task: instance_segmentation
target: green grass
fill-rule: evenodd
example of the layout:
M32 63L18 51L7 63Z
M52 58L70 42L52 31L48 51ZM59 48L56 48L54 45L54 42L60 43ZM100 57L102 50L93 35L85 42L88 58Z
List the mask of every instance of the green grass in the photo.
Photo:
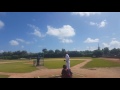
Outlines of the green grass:
M0 66L0 72L4 72L15 73L24 73L31 72L35 70L37 70L37 68L33 66L33 60L36 60L34 59L30 60L31 61L27 60L1 60L0 63L1 61ZM62 68L63 65L67 63L64 61L64 58L44 58L44 67L48 68L49 69L57 69ZM71 65L71 67L80 63L84 61L85 60L80 60L80 57L76 57L78 58L71 58L70 67Z
M120 63L115 62L102 59L97 58L93 58L91 62L88 62L85 66L84 64L83 68L98 68L99 67L101 68L104 67L102 68L107 67L120 67Z
M10 76L8 75L0 75L0 78L8 78Z
M28 59L22 60L18 59L16 60L0 60L0 62L23 62L30 61Z
M16 62L8 63L0 64L0 72L5 72L18 73L23 73L30 72L36 70L37 70L37 68L32 66L31 64L25 64L24 60L23 62Z
M62 68L65 63L66 65L65 61L61 60L63 61L60 60L58 61L45 61L45 62L44 66L48 68L49 69L57 69ZM71 60L70 63L70 67L74 66L84 61L85 60Z
M79 57L79 59L93 59L90 57Z

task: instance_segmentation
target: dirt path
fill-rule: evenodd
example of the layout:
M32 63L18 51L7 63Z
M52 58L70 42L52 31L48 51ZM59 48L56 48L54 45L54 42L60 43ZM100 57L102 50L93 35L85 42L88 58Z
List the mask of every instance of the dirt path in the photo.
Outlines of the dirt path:
M71 67L71 69L73 73L73 78L120 78L120 67L110 68L97 68L85 69L81 67L83 66L90 61L92 60L90 59L84 59L85 61L75 66ZM37 78L39 75L39 78L48 78L58 76L62 75L61 74L61 70L63 69L48 69L42 66L39 66L41 67L37 67L40 69L29 73L6 73L0 72L1 76L2 74L5 75L10 75L9 79L10 78Z
M73 67L72 70L73 70L75 74L78 74L76 75L80 78L120 78L120 67L116 67L112 68L114 67L110 68L97 68L85 69L80 67L84 66L87 62L92 61L88 59L86 61L80 64Z

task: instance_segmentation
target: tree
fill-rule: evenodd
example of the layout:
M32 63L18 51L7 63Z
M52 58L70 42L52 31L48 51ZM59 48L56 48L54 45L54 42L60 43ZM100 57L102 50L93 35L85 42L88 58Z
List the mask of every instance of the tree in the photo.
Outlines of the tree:
M61 54L64 56L66 52L66 50L64 49L62 49Z
M46 53L48 52L46 48L42 49L43 52Z
M103 56L108 57L109 55L109 49L110 48L106 47L102 50L103 52Z
M48 53L49 54L54 54L54 51L53 50L49 50Z
M60 54L61 51L57 49L55 50L55 54Z
M110 54L112 57L116 57L120 55L119 54L120 50L115 48L110 51Z
M28 54L27 51L23 50L22 52L21 50L21 56L22 58L26 58Z
M102 51L100 50L94 50L93 52L93 56L97 57L101 57L102 55Z

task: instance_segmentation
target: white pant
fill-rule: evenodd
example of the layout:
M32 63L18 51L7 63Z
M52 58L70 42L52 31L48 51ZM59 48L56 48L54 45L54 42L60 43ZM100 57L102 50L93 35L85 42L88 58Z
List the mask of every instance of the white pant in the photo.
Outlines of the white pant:
M70 69L70 61L66 61L66 63L67 69Z

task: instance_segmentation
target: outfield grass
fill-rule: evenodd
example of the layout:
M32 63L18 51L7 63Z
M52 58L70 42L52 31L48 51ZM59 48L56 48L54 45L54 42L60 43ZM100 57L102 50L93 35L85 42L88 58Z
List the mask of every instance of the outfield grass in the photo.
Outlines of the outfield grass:
M17 73L22 73L31 72L35 70L37 70L37 68L33 66L33 60L36 60L34 59L30 60L31 61L27 60L1 60L0 63L1 61L0 66L0 72ZM45 60L44 63L44 67L48 68L49 69L62 69L62 67L65 63L66 65L66 63L63 58L46 58L48 59L43 59ZM80 60L80 58L72 58L71 61L71 67L80 63L84 61L85 60ZM0 75L0 78L7 78L10 76L8 75Z
M27 59L23 60L19 59L15 60L0 60L0 62L19 62L30 61Z
M4 72L15 73L22 73L31 72L35 70L37 70L37 68L33 66L33 60L36 60L34 59L30 60L4 60L0 61L1 62L0 65L0 72ZM66 62L64 60L64 58L45 58L44 61L44 67L45 67L49 69L57 69L62 68L64 64L66 64ZM71 67L80 63L84 61L85 60L80 60L79 56L78 58L71 58L71 61L70 65Z
M0 78L8 78L10 76L8 75L0 75Z
M92 59L92 57L79 57L79 59Z
M65 61L61 60L63 61L60 60L58 61L45 61L45 62L44 66L48 68L49 69L57 69L62 68L65 63L66 65ZM71 60L70 63L70 67L74 66L84 61L85 60Z
M18 62L6 63L0 64L0 72L6 72L19 73L31 72L32 71L37 70L37 68L32 66L31 64L25 64L24 60L23 62Z
M82 67L85 68L98 68L99 67L101 68L104 67L102 68L107 67L120 67L120 63L115 62L106 60L104 59L97 58L93 58L92 61L88 62L87 64Z

